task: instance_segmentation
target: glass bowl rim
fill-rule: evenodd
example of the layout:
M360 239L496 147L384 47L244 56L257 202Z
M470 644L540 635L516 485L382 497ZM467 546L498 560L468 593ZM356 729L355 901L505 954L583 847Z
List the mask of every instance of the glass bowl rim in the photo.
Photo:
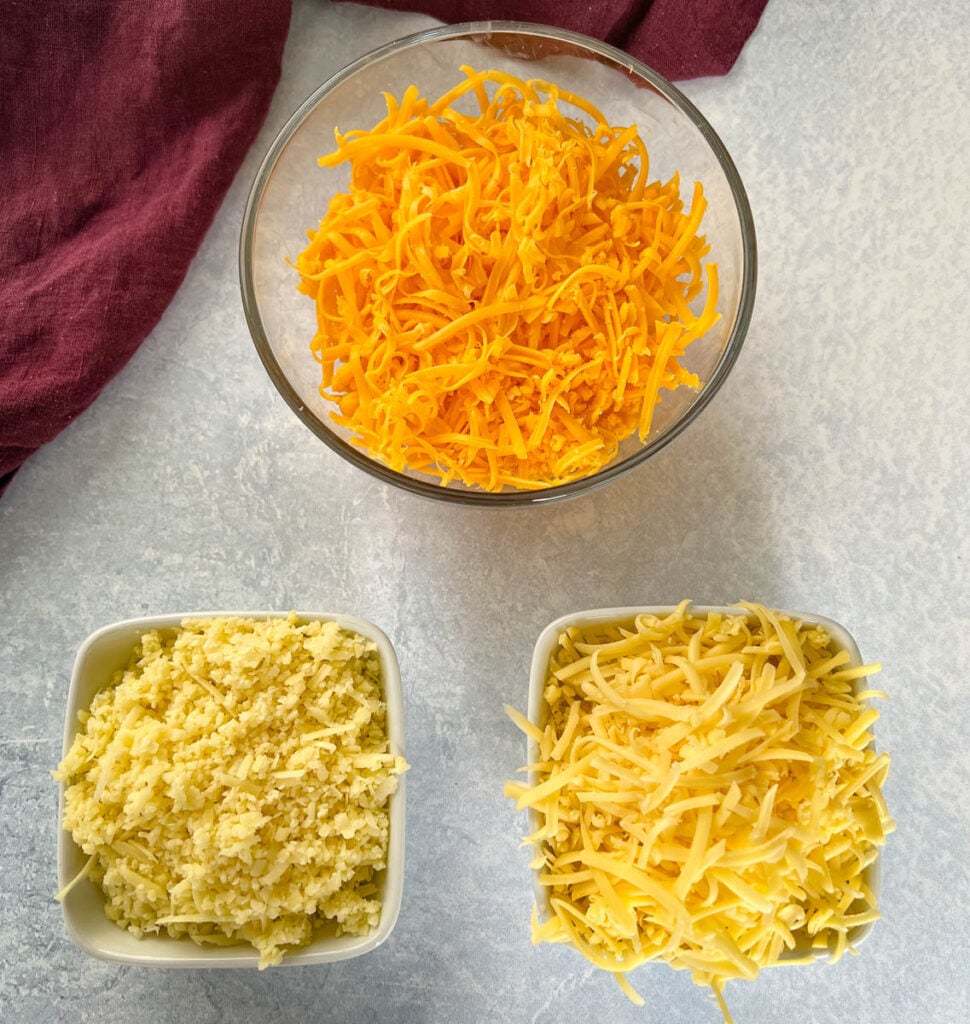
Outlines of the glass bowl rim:
M244 208L239 245L239 275L244 312L259 358L277 390L304 425L340 456L377 479L425 497L468 506L501 507L541 504L594 490L641 465L672 442L701 414L725 381L740 352L751 321L756 291L757 247L754 223L747 195L736 166L717 133L695 105L670 81L626 52L581 33L545 25L503 20L482 20L438 27L406 35L373 49L340 69L314 90L285 122L259 165ZM476 489L456 489L399 473L342 438L307 408L277 361L264 328L255 291L253 270L256 222L266 186L287 144L312 110L336 88L372 62L426 43L505 34L558 40L605 59L612 66L637 75L684 113L708 144L728 182L740 224L742 269L738 311L731 333L710 378L691 403L668 428L631 455L611 463L593 475L548 488L493 492Z

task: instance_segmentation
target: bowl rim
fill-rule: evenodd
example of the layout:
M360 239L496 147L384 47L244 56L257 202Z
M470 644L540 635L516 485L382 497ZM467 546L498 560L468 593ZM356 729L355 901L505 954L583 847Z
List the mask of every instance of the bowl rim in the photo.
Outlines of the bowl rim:
M449 503L481 507L500 507L542 504L595 490L644 463L678 437L703 411L726 380L740 352L752 318L757 282L757 240L750 204L739 173L724 143L698 108L670 81L626 52L598 40L569 30L518 21L481 20L427 29L397 39L367 52L329 77L305 99L283 125L260 164L249 191L244 210L238 250L240 286L245 317L260 360L277 390L304 425L341 457L377 479L416 494ZM364 67L397 52L435 41L516 33L552 39L582 48L643 79L684 113L706 141L728 181L740 223L742 268L738 312L729 338L708 382L684 411L664 432L623 460L613 462L591 476L544 489L492 492L475 489L455 489L397 472L336 435L306 407L276 360L265 330L256 297L253 272L256 222L265 188L287 143L310 111L329 93Z
M628 621L641 614L663 617L677 610L678 604L666 605L640 605L598 608L567 613L550 622L540 633L535 643L530 669L527 716L534 723L541 722L544 705L543 693L549 659L563 629L572 626L586 627ZM833 619L818 614L772 609L783 615L806 624L820 626L828 632L835 646L848 652L850 659L847 667L861 666L863 662L857 642L845 626ZM688 611L699 616L712 614L752 616L752 611L740 605L704 605L691 602ZM802 963L807 955L819 960L831 953L830 948L806 949L797 947L792 951L785 950L777 961L778 965ZM534 900L539 919L544 922L550 915L547 887L539 882L539 868L532 870ZM866 871L868 884L878 905L881 888L881 851ZM870 933L875 923L871 921L851 928L848 933L849 945L856 949ZM533 738L526 736L527 764L532 765L538 763L538 744ZM529 807L528 812L530 834L534 835L543 826L537 811ZM536 784L536 772L529 771L529 785ZM860 692L859 680L852 680L853 692Z
M155 953L135 945L145 942L116 926L118 942L100 943L90 935L89 915L81 912L71 898L83 885L93 888L100 900L100 892L85 878L60 901L67 935L83 952L102 961L166 968L257 968L260 954L247 944L209 948L165 935L151 936L148 941L165 945L179 943L183 950L191 948L191 955ZM406 819L406 772L388 801L389 833L381 914L378 925L366 935L315 939L307 946L286 953L280 967L330 963L359 956L378 947L389 937L399 918L403 895ZM93 696L110 682L110 675L96 685L86 686L91 660L98 644L122 636L131 640L129 654L144 632L179 628L183 621L231 617L263 620L288 617L291 611L225 611L219 610L142 616L117 621L96 629L81 643L74 661L65 709L61 759L66 756L78 730L77 711L88 707ZM342 629L355 632L375 642L381 663L389 749L394 755L405 756L404 704L399 664L393 644L381 628L369 620L343 613L294 611L300 622L333 621ZM71 882L75 874L68 862L84 856L62 824L67 783L58 782L56 867L58 890Z

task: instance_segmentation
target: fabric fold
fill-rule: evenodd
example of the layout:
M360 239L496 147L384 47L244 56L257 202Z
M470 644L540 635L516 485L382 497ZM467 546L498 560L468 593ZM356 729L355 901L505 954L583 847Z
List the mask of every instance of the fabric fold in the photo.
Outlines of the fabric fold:
M423 13L450 24L480 20L507 20L554 25L593 37L625 50L670 80L677 81L725 74L733 67L744 45L757 26L768 0L600 0L596 2L577 2L573 0L351 0L386 9Z
M151 3L85 0L53 5L14 1L6 5L0 43L0 173L5 202L0 227L0 491L30 453L54 437L94 400L154 327L179 286L225 194L265 118L278 79L290 15L290 0L206 0L155 0Z

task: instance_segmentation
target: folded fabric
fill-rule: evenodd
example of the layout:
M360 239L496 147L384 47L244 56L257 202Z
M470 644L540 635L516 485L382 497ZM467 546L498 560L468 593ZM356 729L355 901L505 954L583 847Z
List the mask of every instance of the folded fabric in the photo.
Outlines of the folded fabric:
M425 13L448 23L490 19L513 20L552 25L583 33L625 50L667 78L676 81L725 74L732 68L749 36L754 31L769 0L573 0L353 0L382 8Z
M266 114L278 77L290 16L290 0L73 0L69 3L6 0L0 34L0 183L5 207L0 222L0 493L20 463L85 409L151 331L174 294Z

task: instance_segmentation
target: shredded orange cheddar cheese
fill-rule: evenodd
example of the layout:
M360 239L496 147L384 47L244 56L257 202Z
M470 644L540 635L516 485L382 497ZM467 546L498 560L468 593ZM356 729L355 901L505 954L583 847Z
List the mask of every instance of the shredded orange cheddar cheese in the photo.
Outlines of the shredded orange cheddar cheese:
M543 920L533 917L533 941L571 943L594 964L614 974L629 997L638 998L623 973L655 959L691 972L696 983L711 986L726 1021L731 1021L722 991L729 979L754 979L764 966L811 961L818 950L840 958L863 926L879 917L871 867L893 823L880 790L889 768L889 755L874 752L870 728L879 715L863 702L880 691L855 689L853 681L878 670L878 665L852 666L824 629L750 603L740 615L700 614L684 602L666 618L643 614L628 622L564 630L550 659L544 692L545 720L533 723L511 708L506 710L535 745L530 784L508 782L505 792L533 814L534 867L545 893Z
M699 230L706 202L699 182L687 211L677 175L665 183L649 180L649 155L636 127L613 127L591 103L550 83L464 67L465 79L432 103L410 86L399 100L386 94L387 116L370 130L336 131L336 150L318 161L326 167L350 164L350 190L336 195L296 264L302 291L315 299L318 328L310 348L322 369L321 395L337 404L331 416L371 455L398 471L413 470L488 490L545 488L596 473L616 456L620 442L636 432L645 440L661 390L700 383L679 361L687 346L717 321L717 265L703 262L709 248Z

